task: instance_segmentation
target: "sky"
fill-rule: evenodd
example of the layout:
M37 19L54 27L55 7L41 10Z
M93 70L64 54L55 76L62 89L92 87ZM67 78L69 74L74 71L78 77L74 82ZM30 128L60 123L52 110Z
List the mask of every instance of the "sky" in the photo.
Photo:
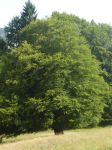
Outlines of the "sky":
M73 14L80 17L85 19L88 21L94 20L95 22L100 23L106 23L112 25L112 0L31 0L31 1L36 7L38 14L38 18L44 18L51 15L53 11L65 12L69 14ZM6 26L13 17L19 15L23 8L23 6L27 0L0 0L0 27L2 27Z

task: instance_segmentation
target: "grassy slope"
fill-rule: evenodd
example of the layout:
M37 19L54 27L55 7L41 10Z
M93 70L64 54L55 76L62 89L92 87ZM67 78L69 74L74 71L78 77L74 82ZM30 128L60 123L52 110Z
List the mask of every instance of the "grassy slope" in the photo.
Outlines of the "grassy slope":
M14 138L4 139L4 143L5 141L6 143L0 145L0 150L112 150L112 127L107 127L109 128L98 128L94 129L76 130L66 131L64 135L56 136L52 133L54 132L44 132L29 134L21 135Z

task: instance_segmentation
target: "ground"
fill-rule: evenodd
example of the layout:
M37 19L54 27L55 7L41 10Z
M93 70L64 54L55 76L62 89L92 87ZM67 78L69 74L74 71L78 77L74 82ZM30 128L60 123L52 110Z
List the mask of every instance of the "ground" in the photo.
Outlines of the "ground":
M65 131L64 135L53 135L55 134L51 131L42 132L29 134L20 135L16 137L6 138L3 139L3 144L0 145L0 150L112 150L112 127L108 127L104 128L100 128L88 129L75 130Z

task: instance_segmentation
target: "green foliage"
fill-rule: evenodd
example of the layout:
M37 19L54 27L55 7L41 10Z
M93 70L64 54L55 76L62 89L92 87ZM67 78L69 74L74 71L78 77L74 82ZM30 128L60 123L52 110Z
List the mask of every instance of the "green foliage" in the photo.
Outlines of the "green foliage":
M52 123L52 118L51 114L52 115L49 111L48 109L47 111L48 106L47 108L47 101L43 100L45 99L29 98L31 99L27 99L27 101L25 103L25 117L26 115L24 122L25 127L27 131L35 131L43 129L48 129L49 127Z
M4 98L5 97L0 97L0 134L7 133L15 132L17 129L18 120L18 116L17 112L18 110L17 99L18 98L14 97L13 98L9 100Z
M74 47L76 43L76 46L82 42L83 41L82 38L80 43L79 31L78 27L75 23L71 22L69 22L69 20L66 16L66 15L62 17L64 18L54 17L50 18L46 21L47 20L38 20L35 22L33 22L24 28L23 29L21 32L21 41L25 41L25 40L29 43L35 47L39 48L39 50L45 53L52 54L58 52L66 52L71 50L71 49L70 45L71 47L74 41Z
M6 40L0 39L0 54L5 54L7 51L7 45L5 41Z

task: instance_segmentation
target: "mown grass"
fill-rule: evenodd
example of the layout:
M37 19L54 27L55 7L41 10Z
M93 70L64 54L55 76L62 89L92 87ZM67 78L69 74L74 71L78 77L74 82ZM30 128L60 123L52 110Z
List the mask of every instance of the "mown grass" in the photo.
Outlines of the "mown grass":
M75 130L65 131L65 134L63 135L55 136L53 132L51 131L28 134L20 135L19 136L6 139L6 138L3 140L3 144L0 145L0 150L112 150L112 127L108 127L104 128L97 128L91 129Z

